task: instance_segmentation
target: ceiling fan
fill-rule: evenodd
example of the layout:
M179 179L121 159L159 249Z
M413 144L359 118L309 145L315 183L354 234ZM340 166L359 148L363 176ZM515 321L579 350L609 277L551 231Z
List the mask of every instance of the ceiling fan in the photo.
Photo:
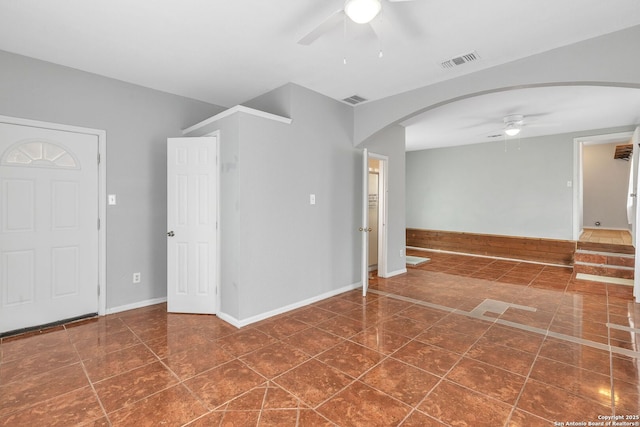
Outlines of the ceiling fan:
M349 18L354 22L360 24L369 24L380 12L382 8L382 0L346 0L343 8L333 13L321 23L298 41L298 44L305 45L309 45L336 26L340 23L344 21L345 17ZM383 0L391 3L400 2L407 2L415 0Z
M508 115L503 118L504 126L503 130L506 136L515 136L519 134L524 124L524 115L514 114L516 115Z
M529 120L525 121L525 116L521 114L511 114L503 117L503 125L500 130L491 132L488 137L492 138L502 136L513 137L518 135L524 127L551 127L558 126L558 123L554 123L536 122L537 121L530 122ZM548 115L546 114L536 114L527 116L527 118L533 118Z

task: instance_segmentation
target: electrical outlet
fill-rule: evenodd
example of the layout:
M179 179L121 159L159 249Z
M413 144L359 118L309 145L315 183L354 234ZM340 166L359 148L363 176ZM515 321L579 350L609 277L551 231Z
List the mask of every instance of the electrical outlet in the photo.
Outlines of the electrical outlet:
M142 282L141 281L141 273L139 272L135 272L137 273L133 273L133 282L134 284Z

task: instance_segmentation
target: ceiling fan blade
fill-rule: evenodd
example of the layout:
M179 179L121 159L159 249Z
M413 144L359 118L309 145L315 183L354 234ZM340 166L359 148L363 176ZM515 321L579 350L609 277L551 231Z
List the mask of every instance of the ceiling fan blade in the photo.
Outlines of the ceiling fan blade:
M488 130L474 135L475 137L496 138L504 136L504 129L502 128L496 128L492 130Z
M543 122L537 123L539 122L535 122L533 123L525 123L524 122L523 127L558 127L562 125L561 123L557 122Z
M336 26L344 21L345 15L342 8L331 15L316 27L298 41L297 43L303 45L309 45Z

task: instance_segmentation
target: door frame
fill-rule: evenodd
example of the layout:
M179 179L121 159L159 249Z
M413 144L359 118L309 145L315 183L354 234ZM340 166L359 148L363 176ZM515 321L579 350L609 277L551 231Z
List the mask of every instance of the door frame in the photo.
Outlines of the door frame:
M222 279L221 272L221 237L220 218L221 181L221 134L220 130L216 130L201 136L206 137L216 137L216 146L215 150L216 158L216 212L215 216L216 226L216 240L215 244L216 250L216 261L215 259L216 270L214 276L216 281L215 314L218 315L221 310Z
M583 149L584 145L592 145L612 143L631 139L633 135L634 131L628 131L626 132L621 132L580 137L574 139L574 157L573 190L573 240L578 241L584 225L583 207Z
M388 239L388 223L387 219L388 215L388 163L389 157L387 156L369 152L367 162L370 158L379 161L379 181L378 185L379 189L378 202L378 276L384 278L388 278L388 249L387 245Z
M361 276L362 292L363 296L367 296L368 284L368 246L369 240L368 229L368 205L369 193L368 189L369 167L369 159L377 159L380 163L379 188L382 182L383 191L379 195L378 210L379 225L378 234L378 276L383 278L388 277L387 266L387 218L388 168L388 156L370 152L364 147L362 162L362 192L361 196L362 216L362 224L359 230L362 234L361 247ZM384 224L381 228L379 224Z
M74 126L50 122L0 115L0 123L33 127L91 135L97 137L98 141L98 178L98 219L99 223L98 234L98 287L97 291L98 307L98 315L106 315L106 234L107 226L106 203L106 171L107 167L106 144L106 131L104 130Z

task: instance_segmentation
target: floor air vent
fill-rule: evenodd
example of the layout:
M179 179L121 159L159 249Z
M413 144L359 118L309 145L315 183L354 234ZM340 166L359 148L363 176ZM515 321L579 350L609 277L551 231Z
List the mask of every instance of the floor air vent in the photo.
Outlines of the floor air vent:
M441 63L441 67L446 69L455 67L470 62L476 61L480 59L480 57L476 51L474 51L469 53L455 57Z
M358 95L353 95L351 96L342 100L348 104L355 105L368 100Z

